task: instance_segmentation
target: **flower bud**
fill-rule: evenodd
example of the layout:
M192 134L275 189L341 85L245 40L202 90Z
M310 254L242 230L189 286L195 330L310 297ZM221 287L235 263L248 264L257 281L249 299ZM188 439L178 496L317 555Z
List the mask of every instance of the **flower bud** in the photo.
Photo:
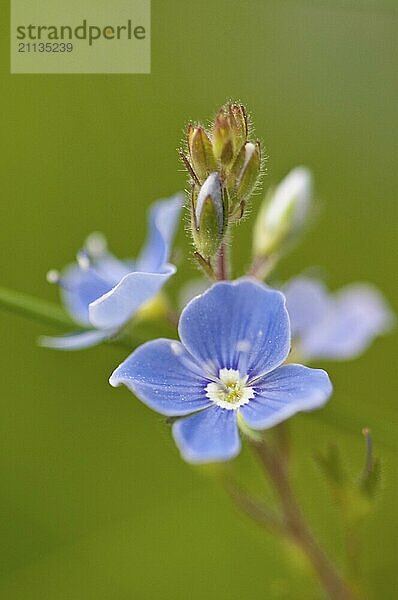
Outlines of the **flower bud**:
M241 147L240 151L227 176L226 185L231 200L230 212L236 217L240 218L244 208L245 203L249 198L255 187L258 181L261 170L261 155L259 142L255 143L247 142Z
M246 199L252 192L257 183L260 172L261 164L261 155L259 141L255 144L248 141L242 148L238 157L240 169L236 182L236 192L239 200Z
M253 247L255 256L268 256L274 252L282 250L291 244L301 232L305 224L310 208L312 196L312 176L309 170L304 167L297 167L290 172L274 190L269 193L260 209L254 228L254 234Z
M202 127L194 127L189 124L187 133L189 153L192 167L199 182L203 183L210 173L216 171L216 164L210 140Z
M223 114L219 113L215 120L213 130L213 150L215 158L220 161L222 165L228 165L231 161L233 157L233 145L230 133L229 123L227 117Z
M193 192L192 213L192 231L195 244L198 251L203 257L210 258L216 253L221 243L225 229L225 220L224 197L220 176L216 171L209 175L196 196L196 191Z
M228 104L220 108L216 116L213 127L213 146L214 156L225 166L229 165L237 155L240 149L247 139L247 135L248 131L246 111L242 105L228 103Z
M229 111L231 127L233 135L234 148L237 153L243 144L244 145L247 139L248 133L248 125L246 109L243 105L231 104L229 107Z

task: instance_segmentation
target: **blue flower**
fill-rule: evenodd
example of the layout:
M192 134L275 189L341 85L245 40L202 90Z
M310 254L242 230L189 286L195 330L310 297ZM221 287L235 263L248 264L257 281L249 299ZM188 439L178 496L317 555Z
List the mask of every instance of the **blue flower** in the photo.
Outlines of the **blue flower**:
M92 346L112 337L127 323L141 306L153 297L177 269L168 262L170 247L182 205L182 198L178 195L169 199L156 202L151 208L149 214L149 233L147 241L139 257L135 260L119 260L108 251L105 239L99 234L92 234L87 240L83 250L79 252L76 263L68 266L60 276L55 272L49 272L49 278L59 283L64 304L76 323L89 330L58 337L44 337L39 341L42 345L54 348L72 350Z
M365 283L353 283L331 295L321 281L302 276L291 280L283 290L291 323L291 332L294 344L294 351L301 360L325 359L344 360L354 358L363 352L377 335L384 333L393 326L394 318L382 295L375 287Z
M174 438L184 458L193 463L228 460L238 454L240 447L238 425L241 420L252 429L270 428L301 410L311 410L322 406L331 394L332 387L326 372L294 364L281 366L290 351L290 326L283 295L253 280L242 279L235 282L219 282L190 302L182 313L179 324L180 342L166 339L150 341L137 349L115 370L110 379L112 386L124 384L146 404L161 414L176 417L192 415L174 422L172 431Z

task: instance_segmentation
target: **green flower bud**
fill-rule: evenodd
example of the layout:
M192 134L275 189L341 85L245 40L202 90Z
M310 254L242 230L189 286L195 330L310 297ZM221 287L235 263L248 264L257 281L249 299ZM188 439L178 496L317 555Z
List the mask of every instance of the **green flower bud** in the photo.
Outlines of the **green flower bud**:
M225 220L224 197L223 190L219 174L213 171L208 177L200 189L198 194L194 189L192 203L192 230L194 242L199 253L206 258L210 258L215 255L222 241L226 224Z
M191 164L197 178L200 183L203 183L210 173L216 170L216 164L210 140L202 127L194 127L189 124L187 133L188 145Z
M238 152L240 148L244 145L247 140L248 132L248 125L246 109L243 105L231 104L229 107L230 122L232 131L232 137L234 144L234 148L235 152Z
M269 193L260 209L254 228L253 250L255 256L268 256L273 253L286 249L299 235L302 231L306 222L311 205L312 195L312 176L309 170L304 167L297 167L290 172L275 189Z
M239 200L243 200L250 196L256 185L260 174L261 164L261 155L259 142L254 143L248 142L242 148L238 157L240 169L236 182L236 192Z
M220 111L215 120L213 128L213 150L215 158L220 161L222 165L228 165L231 161L233 157L233 146L228 118Z
M220 161L222 165L228 166L237 155L240 149L247 139L248 130L247 121L247 117L245 109L242 105L228 103L228 104L220 108L216 116L213 127L213 149L216 159Z
M230 213L239 219L242 215L246 203L257 184L261 170L261 155L259 142L255 143L247 142L241 147L240 151L227 176L226 185L230 199Z

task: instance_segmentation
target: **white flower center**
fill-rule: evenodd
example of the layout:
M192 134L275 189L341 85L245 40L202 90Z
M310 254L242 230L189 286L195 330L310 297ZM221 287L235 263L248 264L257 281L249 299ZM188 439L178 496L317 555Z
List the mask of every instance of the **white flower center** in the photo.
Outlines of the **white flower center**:
M238 370L222 368L219 372L219 381L209 383L205 389L207 397L219 406L228 410L233 410L243 405L248 403L250 399L254 398L254 391L252 387L246 385L248 379L248 375L241 377Z

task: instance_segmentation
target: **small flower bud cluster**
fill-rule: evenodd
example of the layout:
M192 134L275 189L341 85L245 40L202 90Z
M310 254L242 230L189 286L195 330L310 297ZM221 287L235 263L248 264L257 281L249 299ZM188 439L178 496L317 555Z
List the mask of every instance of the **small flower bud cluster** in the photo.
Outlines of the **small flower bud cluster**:
M192 235L197 251L208 260L215 255L225 235L229 223L239 221L244 214L247 203L259 179L261 164L260 143L248 141L248 120L245 108L239 104L229 103L220 108L215 118L210 131L206 131L204 127L189 125L187 129L187 154L182 154L182 158L191 178L191 221Z

